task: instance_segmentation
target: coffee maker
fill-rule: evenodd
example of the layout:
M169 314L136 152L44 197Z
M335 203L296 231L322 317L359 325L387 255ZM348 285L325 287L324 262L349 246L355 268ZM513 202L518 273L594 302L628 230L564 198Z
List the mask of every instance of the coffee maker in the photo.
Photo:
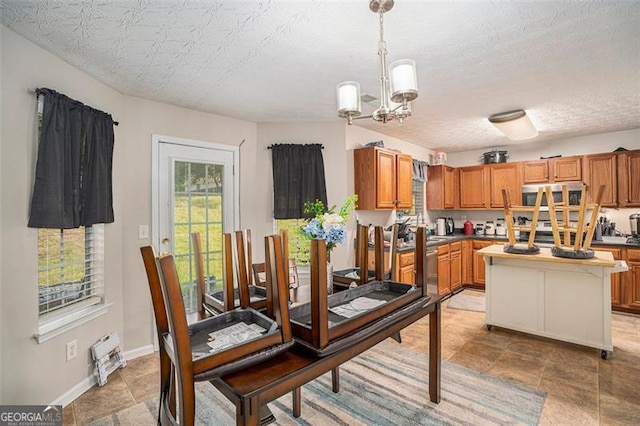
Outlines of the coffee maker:
M451 235L454 233L455 225L454 221L452 217L446 217L445 220L445 225L446 235Z

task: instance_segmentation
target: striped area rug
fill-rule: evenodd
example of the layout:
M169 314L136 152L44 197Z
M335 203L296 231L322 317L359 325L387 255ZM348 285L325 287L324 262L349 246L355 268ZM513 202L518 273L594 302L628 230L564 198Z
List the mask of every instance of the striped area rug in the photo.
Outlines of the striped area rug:
M291 414L292 399L290 393L269 404L278 425L453 425L466 424L473 425L538 424L546 394L514 382L494 377L448 362L442 362L442 399L440 404L430 403L428 395L427 372L427 355L404 348L394 342L386 341L341 366L341 392L335 395L331 390L331 375L327 374L304 386L302 392L302 416L296 420ZM197 388L197 425L235 425L235 407L209 383L198 383ZM111 425L154 425L157 411L157 401L147 401L91 423L96 426Z

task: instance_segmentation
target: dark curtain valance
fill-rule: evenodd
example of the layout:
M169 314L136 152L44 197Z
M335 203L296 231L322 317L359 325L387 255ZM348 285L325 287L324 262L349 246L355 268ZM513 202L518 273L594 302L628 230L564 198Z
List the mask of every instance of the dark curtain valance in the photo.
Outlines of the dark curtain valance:
M326 207L327 202L324 166L322 154L322 146L318 144L277 144L272 146L272 159L274 190L274 219L292 219L305 217L303 211L304 203L310 201L321 200Z
M421 182L426 182L427 178L427 171L428 163L420 160L413 159L413 180Z
M112 162L114 142L113 123L111 115L92 108L50 89L38 89L37 93L44 96L44 105L40 130L37 165L28 226L38 228L68 229L100 223L110 223L114 221L112 201Z

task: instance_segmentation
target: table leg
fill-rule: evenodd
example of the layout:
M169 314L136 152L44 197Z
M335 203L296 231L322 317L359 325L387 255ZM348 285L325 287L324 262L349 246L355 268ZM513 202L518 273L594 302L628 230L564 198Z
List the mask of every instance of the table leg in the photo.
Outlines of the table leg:
M301 414L301 387L297 387L292 391L293 405L292 403L293 409L293 415L295 418L299 418Z
M339 393L340 389L339 368L340 367L335 367L335 368L331 370L332 378L332 391L335 393Z
M435 310L429 314L429 390L430 400L435 403L440 403L441 379L441 335L440 331L441 309L440 301L435 305Z
M238 402L236 406L236 424L239 426L258 426L260 423L260 407L259 398L256 396L253 397L245 398Z

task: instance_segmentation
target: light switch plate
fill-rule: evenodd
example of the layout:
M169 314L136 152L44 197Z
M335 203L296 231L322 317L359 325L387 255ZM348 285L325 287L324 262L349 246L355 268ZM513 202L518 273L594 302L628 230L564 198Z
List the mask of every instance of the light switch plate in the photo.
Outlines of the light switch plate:
M139 225L139 236L138 234L139 239L148 239L149 237L149 226L147 225Z

